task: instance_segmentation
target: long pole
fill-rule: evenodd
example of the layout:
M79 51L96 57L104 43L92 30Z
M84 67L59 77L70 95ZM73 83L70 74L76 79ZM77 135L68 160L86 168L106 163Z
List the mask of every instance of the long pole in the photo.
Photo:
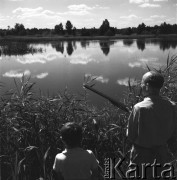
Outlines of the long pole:
M111 103L119 108L124 111L128 113L129 113L129 111L128 107L124 104L118 101L103 93L87 85L83 85L85 88L97 94L110 101Z

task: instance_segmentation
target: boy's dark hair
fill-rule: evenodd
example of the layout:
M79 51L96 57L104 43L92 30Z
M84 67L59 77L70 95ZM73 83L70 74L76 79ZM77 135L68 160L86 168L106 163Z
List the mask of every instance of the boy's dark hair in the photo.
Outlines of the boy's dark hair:
M82 130L81 126L80 126L77 124L73 122L69 122L65 124L64 125L61 129L61 136L63 140L66 144L67 145L71 147L71 148L75 147L80 146L82 139Z
M148 83L152 88L161 89L163 85L164 81L164 76L163 78L162 74L159 73L154 71L150 71L151 75L149 76L145 79L145 83Z

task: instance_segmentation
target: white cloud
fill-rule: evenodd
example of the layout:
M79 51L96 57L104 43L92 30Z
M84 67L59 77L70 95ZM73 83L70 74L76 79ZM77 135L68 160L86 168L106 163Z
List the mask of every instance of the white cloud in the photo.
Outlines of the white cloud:
M24 72L20 70L10 70L10 71L3 74L3 77L17 78L21 78L23 75L26 76L30 76L31 74L32 73L28 70L25 70Z
M85 78L88 78L89 77L93 79L96 78L95 81L97 81L103 83L108 83L109 82L109 78L106 78L101 75L99 76L95 76L94 74L94 76L90 74L85 74Z
M162 6L158 4L156 4L145 3L140 5L139 6L139 7L146 8L146 7L151 8L157 8Z
M22 64L29 64L38 63L42 63L43 64L47 62L43 59L42 55L40 59L38 55L38 57L33 56L32 58L32 55L24 55L26 56L19 57L15 60L18 60L16 61Z
M130 3L137 3L135 4L145 3L149 2L149 0L129 0Z
M160 67L162 64L163 63L159 62L159 59L155 57L150 57L148 58L142 58L138 60L138 61L142 63L142 67L146 67L146 64L149 66L156 68L156 67Z
M48 10L45 10L41 13L44 14L49 15L53 15L56 14L52 11Z
M81 5L69 5L68 8L69 10L74 11L85 11L94 9L84 4L79 4Z
M129 80L130 82L131 87L132 86L137 85L137 81L134 80L136 79L125 77L127 78L122 79L118 79L116 83L120 85L129 86Z
M34 57L32 54L28 54L23 56L17 56L17 60L16 58L17 62L18 62L22 64L28 64L39 63L44 64L50 61L52 61L58 58L63 57L60 53L53 53L49 54L36 54Z
M98 76L95 80L100 82L103 83L108 83L109 81L109 79L107 78L102 77L104 76Z
M80 4L78 5L69 5L68 8L69 10L74 11L87 11L97 9L99 9L106 10L111 8L107 7L106 7L98 5L98 4L92 7L88 6L84 4Z
M137 52L137 48L133 46L129 47L128 47L124 45L120 50L122 52L129 53L133 54Z
M24 13L29 14L29 13L33 14L34 13L38 13L42 11L44 9L42 7L34 8L36 9L28 8L22 8L20 7L12 11L14 13Z
M132 68L139 67L141 67L143 65L139 62L132 62L134 63L129 63L128 66Z
M5 21L6 20L5 17L0 14L0 21Z
M168 0L152 0L155 2L168 2Z
M36 8L32 9L34 8L22 8L20 7L16 9L11 12L15 15L14 18L23 19L25 19L25 21L29 19L26 18L40 18L40 19L44 18L47 19L45 18L52 19L59 19L63 20L58 14L54 12L49 10L45 10L41 7Z
M35 76L36 78L41 79L46 78L47 77L49 73L47 71L46 73L42 73Z
M165 20L167 21L165 22L170 22L174 21L174 24L176 19L174 18L170 18Z
M124 19L128 19L126 20L131 19L129 20L134 19L141 18L133 14L132 14L128 16L122 16L119 18Z
M143 21L154 21L154 19L152 18L147 18L143 19Z
M106 10L111 8L109 7L105 7L98 5L97 5L93 8L95 9L99 9Z
M92 61L94 61L94 59L93 59L89 56L85 54L79 54L77 55L73 55L71 58L70 63L73 64L80 64L85 65Z
M69 12L59 13L56 14L60 15L71 15L82 16L90 14L90 12L88 11L67 11Z
M160 63L158 58L154 57L150 57L148 58L141 58L134 62L132 62L128 63L128 66L132 68L139 67L146 67L146 63L148 66L156 67L160 66L161 63Z
M152 62L156 62L160 59L156 58L143 58L139 59L140 62L147 63Z
M69 5L68 7L69 11L62 13L60 12L56 14L63 15L87 15L92 13L90 11L94 10L98 10L98 9L102 10L106 10L110 8L108 7L103 7L99 5L96 5L92 7L88 6L84 4L80 4L76 5Z
M14 2L22 1L24 0L8 0Z
M150 18L165 18L167 16L163 15L154 15L150 16Z

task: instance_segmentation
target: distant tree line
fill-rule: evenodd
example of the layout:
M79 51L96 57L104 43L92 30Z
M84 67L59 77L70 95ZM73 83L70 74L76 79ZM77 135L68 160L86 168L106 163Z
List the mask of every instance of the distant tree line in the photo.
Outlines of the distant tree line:
M114 36L117 34L125 35L140 34L147 34L151 35L152 34L158 35L159 34L177 34L177 24L172 25L165 22L160 25L156 25L152 27L150 26L146 26L144 23L140 24L136 27L131 27L120 29L115 28L117 27L111 27L109 22L106 18L98 29L94 27L89 29L87 28L78 29L68 20L65 25L65 26L61 23L55 25L53 29L45 28L44 29L32 28L31 29L27 28L22 24L18 23L17 22L13 28L12 29L9 25L6 29L0 29L0 36L6 36L8 35L23 36L29 35L42 36L54 35L67 36Z
M148 26L147 26L143 23L138 25L138 27L132 27L132 28L130 27L122 29L117 30L117 33L120 34L126 35L137 34L147 34L145 35L150 34L148 35L153 34L157 35L160 34L177 34L177 24L171 25L172 24L168 24L166 22L162 23L162 24L158 26L159 25L152 26L154 27Z

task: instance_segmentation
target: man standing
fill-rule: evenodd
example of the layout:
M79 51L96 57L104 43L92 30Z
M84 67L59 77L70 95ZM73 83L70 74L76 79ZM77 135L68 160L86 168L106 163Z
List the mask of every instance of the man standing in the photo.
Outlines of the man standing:
M129 140L132 144L132 148L130 158L130 166L133 162L134 166L136 164L139 168L139 176L142 177L151 179L157 177L161 177L162 168L164 164L170 162L170 154L168 150L167 142L176 136L176 128L177 118L176 107L175 103L170 101L166 98L161 97L159 94L164 82L164 79L162 75L153 71L145 73L142 79L141 86L144 99L143 101L138 103L134 106L129 118L127 135ZM156 170L159 172L153 172L152 167L153 167L153 163L157 163L161 165ZM142 166L147 166L144 170Z

